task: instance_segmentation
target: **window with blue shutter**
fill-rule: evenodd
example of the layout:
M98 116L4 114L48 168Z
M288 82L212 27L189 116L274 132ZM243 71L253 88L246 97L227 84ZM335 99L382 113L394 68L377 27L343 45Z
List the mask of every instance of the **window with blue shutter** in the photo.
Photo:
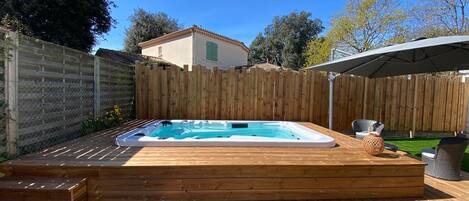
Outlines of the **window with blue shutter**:
M217 44L213 42L207 41L206 44L206 59L212 61L217 61L218 59L218 46Z

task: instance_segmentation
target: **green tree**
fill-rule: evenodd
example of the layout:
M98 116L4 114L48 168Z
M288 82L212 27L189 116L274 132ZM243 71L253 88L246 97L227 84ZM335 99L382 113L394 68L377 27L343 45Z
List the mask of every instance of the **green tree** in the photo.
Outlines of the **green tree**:
M410 37L421 37L419 36L433 37L445 35L458 35L469 34L469 17L467 16L469 13L469 0L419 0L414 6L412 10L413 23L416 28L414 34Z
M345 11L332 20L332 26L328 37L334 44L336 46L351 52L363 52L374 48L392 43L405 42L405 26L407 18L397 0L349 0Z
M327 36L325 37L324 37L313 39L308 42L307 47L305 51L304 56L306 60L304 66L305 67L306 67L318 64L323 63L329 60L330 54L330 52L332 48L332 43Z
M250 51L248 57L249 62L253 64L266 62L266 58L267 58L265 50L266 50L266 40L262 33L259 33L253 41L250 46Z
M46 1L42 0L0 0L0 25L27 35L47 41L84 51L90 51L96 42L96 38L108 32L111 28L114 22L109 11L115 4L110 0L50 0Z
M275 17L272 24L267 26L263 34L260 33L252 43L250 47L251 51L249 56L249 60L251 64L266 62L294 69L298 69L303 66L305 59L303 53L307 45L308 41L316 37L323 29L322 22L318 19L311 19L311 13L302 11L304 12L293 12L287 16Z
M306 59L305 66L309 66L325 62L329 60L331 49L336 48L353 53L366 51L378 47L393 43L400 43L405 41L406 37L406 26L408 17L404 13L397 0L349 0L346 9L332 20L332 25L331 29L324 38L310 40L304 54Z
M130 28L126 30L125 47L125 52L136 53L140 53L141 49L138 45L138 43L146 41L181 29L181 27L178 23L176 19L171 18L166 14L161 12L155 13L149 13L142 9L137 9L134 13L130 18L132 24Z

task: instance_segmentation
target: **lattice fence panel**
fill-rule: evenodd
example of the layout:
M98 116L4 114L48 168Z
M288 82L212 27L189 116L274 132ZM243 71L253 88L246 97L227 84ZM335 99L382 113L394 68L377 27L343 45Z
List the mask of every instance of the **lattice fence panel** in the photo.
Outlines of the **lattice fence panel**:
M100 59L100 109L99 113L101 114L106 112L112 110L114 105L119 105L122 109L124 115L130 115L134 113L134 67L117 62L106 59Z
M101 65L99 75L95 74L97 58L92 55L62 46L20 35L17 50L17 64L18 68L17 95L18 114L17 121L18 132L16 139L18 154L28 153L80 136L81 123L86 119L94 117L95 109L99 108L98 114L111 110L113 105L118 104L122 106L125 113L130 114L133 110L133 68L134 67L100 58ZM97 89L96 80L101 80ZM95 101L97 96L100 96L99 103ZM95 78L100 75L100 79Z
M93 56L72 49L23 36L19 36L18 59L18 136L17 143L19 153L26 153L50 146L78 136L81 124L86 118L92 117L93 112L94 60Z

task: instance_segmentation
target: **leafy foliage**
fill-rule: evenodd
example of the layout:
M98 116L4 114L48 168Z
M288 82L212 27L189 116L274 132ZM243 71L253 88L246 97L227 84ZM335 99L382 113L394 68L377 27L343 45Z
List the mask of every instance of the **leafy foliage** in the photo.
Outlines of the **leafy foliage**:
M307 47L305 51L304 56L306 60L304 66L305 67L318 64L323 63L329 60L330 55L330 51L332 48L332 42L326 37L322 37L320 38L312 39L307 43Z
M330 55L331 49L336 48L353 53L362 52L388 44L405 42L407 34L406 24L408 17L404 13L397 0L349 0L345 11L340 14L331 21L332 26L331 29L324 38L319 38L310 40L304 54L306 59L305 66L313 65L325 62L329 59Z
M132 24L130 28L126 31L125 46L125 51L131 53L140 53L141 49L138 45L138 43L146 41L181 29L181 27L178 23L176 19L171 18L166 14L162 12L154 13L149 13L142 9L137 9L134 13L130 18Z
M346 10L332 21L332 27L328 35L330 40L333 41L334 45L351 52L362 52L381 46L392 43L405 42L405 27L404 27L407 17L404 13L397 0L349 0Z
M84 51L90 51L96 42L96 38L108 32L111 28L114 21L109 13L110 8L114 7L114 3L110 0L50 0L46 1L40 0L0 0L0 13L1 25L24 34L47 41Z
M23 24L16 18L11 16L7 13L0 19L0 25L6 28L7 29L17 31L27 35L32 35L32 34L28 27L27 27Z
M83 135L87 134L114 127L121 125L124 119L122 114L121 109L118 105L115 105L112 111L104 113L106 114L101 117L93 118L91 118L86 120L82 123L81 132Z
M253 64L267 62L267 54L268 54L266 50L267 50L266 38L261 34L263 33L259 33L256 37L252 42L250 46L249 58L249 62Z
M469 0L419 0L412 10L412 24L415 26L414 33L410 36L414 38L424 36L429 37L433 37L445 35L458 35L469 34Z
M287 16L275 17L272 24L267 26L263 34L259 34L252 43L250 47L251 51L249 55L249 60L251 64L268 62L277 65L294 69L298 69L303 66L305 59L303 53L307 45L308 41L316 37L324 28L321 21L318 19L310 19L311 13L302 11L304 12L293 12Z

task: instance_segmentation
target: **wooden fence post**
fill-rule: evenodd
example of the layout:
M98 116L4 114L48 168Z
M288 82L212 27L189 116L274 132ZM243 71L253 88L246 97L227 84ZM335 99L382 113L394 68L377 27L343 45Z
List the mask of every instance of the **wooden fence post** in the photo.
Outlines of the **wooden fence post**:
M466 99L468 99L466 104L467 109L466 113L465 117L466 115L466 123L465 130L468 134L469 132L469 98ZM469 85L469 77L464 77L462 78L466 86L466 88L469 87L469 86L466 85ZM469 93L465 93L465 96L469 96ZM465 90L468 91L469 91L469 90Z
M369 79L365 77L364 84L364 88L363 103L362 101L363 105L362 118L365 119L367 119L366 115L367 111L368 97L368 91Z
M415 136L416 128L416 123L417 113L416 115L417 109L417 104L418 96L417 98L418 90L418 76L413 76L415 79L414 95L413 106L413 110L412 125L412 129L409 137L412 138Z
M100 91L101 93L100 86L100 58L95 56L94 59L94 116L95 118L99 116L100 112Z
M18 71L18 46L19 44L18 33L14 32L7 32L7 40L11 40L13 47L7 46L9 48L6 52L5 67L6 67L5 82L5 98L7 107L6 114L6 129L7 151L8 156L14 156L18 154L17 146L18 130Z
M142 65L138 60L135 65L135 79L135 96L136 94L135 101L136 115L137 119L142 119L143 117L142 104L147 104L143 101L142 100L143 96L141 88L142 88L142 80L141 73Z

